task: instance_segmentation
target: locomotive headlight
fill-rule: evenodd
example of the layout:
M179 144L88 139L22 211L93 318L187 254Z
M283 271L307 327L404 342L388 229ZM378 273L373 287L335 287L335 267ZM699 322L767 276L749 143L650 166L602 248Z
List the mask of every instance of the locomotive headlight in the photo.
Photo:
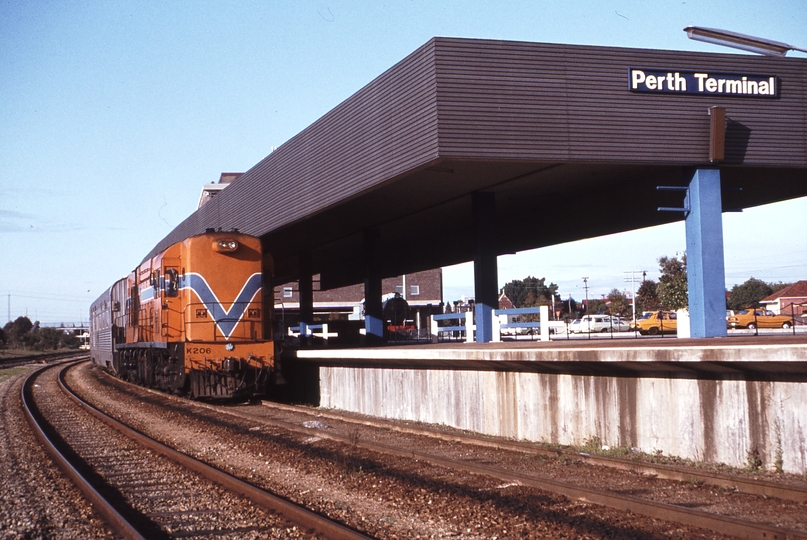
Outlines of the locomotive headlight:
M233 343L227 343L225 347L226 350L229 351L233 351L234 349L235 348Z
M238 242L232 239L223 239L214 242L213 249L218 252L235 252L239 246Z

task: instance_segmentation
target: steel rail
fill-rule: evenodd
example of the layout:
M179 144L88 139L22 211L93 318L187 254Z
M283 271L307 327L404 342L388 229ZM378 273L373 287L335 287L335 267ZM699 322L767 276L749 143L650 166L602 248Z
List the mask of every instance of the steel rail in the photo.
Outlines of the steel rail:
M446 458L415 450L375 443L356 441L353 437L334 434L323 429L307 428L279 420L264 418L203 403L194 403L194 405L213 410L219 413L258 422L308 436L315 434L319 437L381 453L423 461L431 464L488 476L560 494L575 500L592 503L653 518L706 529L740 538L766 540L807 540L807 533L743 519L720 515L597 489L580 487L575 485L543 478L536 475ZM314 413L298 407L264 402L269 406L275 406L297 412L303 412L310 415L343 419L340 415L320 412ZM500 448L497 441L487 440L490 446ZM404 428L416 434L424 434L413 428ZM574 452L567 452L571 457L584 457ZM154 392L170 399L179 399L159 392ZM557 456L561 452L552 450L548 454ZM382 427L388 427L384 422L377 422ZM372 423L361 420L357 423Z
M90 354L86 351L72 351L68 352L48 353L37 355L18 356L12 357L12 356L0 358L0 369L3 369L28 365L32 363L59 362L64 362L83 359Z
M311 411L307 408L264 401L263 405L283 410L352 423L409 434L429 437L447 441L553 457L567 456L591 465L605 466L666 479L693 482L702 482L706 484L735 489L748 494L778 498L807 504L807 488L782 484L765 480L747 479L714 472L701 471L664 464L655 464L570 450L543 448L532 443L497 439L476 435L443 432L426 428L416 428L404 426L382 420L361 419L326 411Z
M21 394L24 414L37 439L56 464L83 494L85 498L116 534L128 540L146 540L135 527L119 513L109 501L95 489L62 453L47 434L43 425L45 420L33 397L32 387L36 378L46 370L57 367L55 364L41 368L29 374L23 384Z
M262 508L279 514L301 527L313 529L327 538L335 540L367 540L371 537L330 519L282 497L268 492L178 451L107 415L78 396L69 386L64 377L68 367L59 372L59 385L66 394L87 412L145 447L206 478L221 485L226 489L251 501Z
M403 449L382 444L351 440L351 437L333 434L321 429L300 427L286 422L252 417L253 422L257 420L299 433L315 434L319 437L361 447L369 450L401 457L420 460L431 464L488 476L564 495L571 499L593 503L623 511L628 511L648 517L701 528L746 539L775 540L794 539L807 540L807 533L743 519L695 510L671 504L653 501L602 490L584 487L548 479L527 473L520 473L501 468L445 458L412 449Z

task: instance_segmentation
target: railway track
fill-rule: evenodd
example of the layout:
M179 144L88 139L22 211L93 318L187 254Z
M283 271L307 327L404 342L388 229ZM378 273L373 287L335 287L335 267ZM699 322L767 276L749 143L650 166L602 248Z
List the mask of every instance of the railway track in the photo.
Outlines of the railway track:
M575 499L695 527L701 527L719 533L748 539L807 539L805 532L712 513L620 494L611 491L586 488L567 482L559 482L536 475L522 473L495 466L447 458L414 449L367 442L357 442L354 436L335 435L326 429L307 429L306 433L358 445L373 451L413 458L432 464L495 477L501 480L540 488ZM566 450L547 449L530 444L459 433L450 433L426 427L412 427L375 419L359 419L352 416L329 411L312 411L308 408L263 401L263 405L271 408L305 414L318 420L329 419L459 443L555 457L566 457L593 465L610 467L655 477L714 485L768 498L772 497L807 504L807 487L790 486L769 481L739 478L735 476L661 464L651 464ZM274 425L282 425L286 429L299 429L296 425L271 420Z
M28 355L0 357L0 369L3 369L25 365L39 363L41 364L83 359L88 358L88 351L63 351L61 352L48 353L33 355Z
M766 524L620 494L610 491L586 488L567 482L558 482L538 475L528 474L486 464L477 464L462 460L447 458L413 449L358 440L356 436L335 434L326 429L307 427L301 429L299 425L281 421L262 419L264 423L277 427L344 443L381 453L414 459L434 465L490 476L505 481L546 490L574 499L694 527L699 527L740 538L759 539L807 539L807 533ZM320 411L313 413L301 407L264 402L266 406L306 414L318 419L327 418L407 432L414 435L436 437L464 444L480 445L534 453L539 452L555 456L565 454L593 464L610 466L647 474L688 481L705 482L736 488L741 485L748 492L767 497L774 496L800 502L807 502L807 490L797 487L783 486L770 482L737 479L726 475L692 472L682 468L667 466L639 465L630 461L565 451L540 450L530 445L490 439L468 435L448 435L427 429L404 428L385 421L360 420L336 413ZM253 415L227 411L228 414L255 419Z
M226 425L241 439L266 439L259 433L296 433L305 446L316 440L330 440L343 445L350 452L365 449L379 456L396 456L401 460L416 464L430 464L434 466L504 481L492 489L500 490L512 486L528 486L566 496L570 499L643 516L696 530L712 530L715 536L726 535L742 538L807 538L804 520L804 505L798 488L794 488L790 502L774 498L766 492L761 495L744 495L747 515L754 514L754 505L769 507L759 513L759 521L730 516L744 516L743 512L721 515L714 510L704 511L697 508L709 506L710 492L701 487L707 483L700 479L687 479L683 482L666 482L694 489L701 501L670 504L644 496L643 487L633 480L656 474L647 468L637 475L636 463L629 473L620 476L632 478L623 485L614 485L604 489L586 487L575 482L556 481L545 475L522 471L518 466L511 468L512 458L500 464L498 455L502 441L463 435L436 433L412 427L393 427L413 434L411 438L389 433L390 423L374 420L360 420L374 429L345 428L336 424L344 420L356 422L355 418L335 413L272 404L262 407L224 407L199 403L189 406L187 401L156 392L153 399L142 397L145 389L135 388L115 380L102 377L112 387L120 387L133 397L140 395L140 402L176 411L181 415L188 414L198 422L210 422L220 428ZM599 457L550 450L547 460L541 459L540 464L567 459L576 463L595 460ZM781 506L781 514L790 513L795 529L779 522L779 526L762 522ZM729 492L734 495L737 491L732 483L731 489L714 490L714 495L719 498ZM431 444L412 440L425 434L438 443ZM525 454L525 448L517 445L506 452ZM212 414L201 414L190 410L209 409ZM387 462L384 457L373 458L374 463ZM560 514L551 513L551 519L563 519ZM473 447L480 447L487 451L474 452ZM726 477L727 481L738 482L735 477ZM543 512L543 507L534 507L533 511ZM459 449L465 457L456 458ZM593 513L608 513L605 509ZM379 479L385 475L374 475Z
M597 466L603 466L659 478L687 482L702 483L743 492L764 497L772 497L807 504L807 487L738 476L666 464L659 464L576 451L568 449L549 448L530 443L488 437L472 434L435 429L422 425L416 427L374 418L363 418L334 411L318 410L314 412L309 408L264 401L263 405L271 408L284 410L312 417L329 419L376 428L463 444L500 449L555 458L566 458Z
M128 539L218 536L225 538L261 537L304 538L319 536L340 539L367 539L367 536L265 491L170 448L109 417L82 400L70 389L63 378L68 366L60 369L57 378L52 367L46 367L31 374L23 385L22 396L26 415L41 442L118 535Z

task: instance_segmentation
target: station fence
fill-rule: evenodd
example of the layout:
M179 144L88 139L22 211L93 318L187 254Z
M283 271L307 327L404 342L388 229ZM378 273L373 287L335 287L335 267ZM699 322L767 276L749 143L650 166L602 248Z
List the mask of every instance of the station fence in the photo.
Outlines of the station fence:
M540 306L532 308L499 309L493 310L492 342L501 342L503 334L516 336L530 334L538 330L541 341L550 341L550 333L562 334L567 331L566 323L559 321L549 321L548 306ZM473 342L476 329L472 311L461 313L449 313L430 316L430 333L434 340L461 338L468 343ZM510 317L519 317L525 315L538 315L538 321L520 321ZM455 325L440 326L440 321L457 321Z
M540 341L548 341L552 339L573 339L568 322L549 320L547 305L531 308L498 309L493 311L492 342L501 342L504 336L517 339L521 336L539 337ZM473 311L430 315L428 337L424 336L425 330L421 330L415 338L395 340L400 342L445 341L463 341L467 343L474 343L476 328ZM288 327L287 337L316 337L321 339L328 346L328 338L338 338L338 332L330 332L327 323ZM788 329L728 329L728 335L773 335L802 334L807 333L807 325L793 316L793 326ZM585 337L589 339L641 337L638 331L620 332L612 327L608 335L592 332L580 332L574 339ZM537 315L538 321L521 321L517 319L526 315ZM648 337L665 337L663 332L657 336ZM676 338L675 333L665 336ZM680 338L688 336L679 332ZM454 324L444 325L449 320Z

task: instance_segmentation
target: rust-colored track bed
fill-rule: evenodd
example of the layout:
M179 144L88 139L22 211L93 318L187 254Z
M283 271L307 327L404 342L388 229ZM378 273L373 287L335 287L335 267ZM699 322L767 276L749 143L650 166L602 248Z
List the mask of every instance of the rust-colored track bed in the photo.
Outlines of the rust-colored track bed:
M41 377L41 370L28 378L23 391L31 423L36 426L43 443L51 445L51 453L68 456L59 460L72 479L83 486L82 490L117 534L125 538L163 538L216 535L224 538L259 537L279 537L309 538L317 536L342 539L368 538L359 533L178 452L111 418L82 400L71 391L63 376L69 367L59 372L58 385L66 397L59 398L50 388L46 400L44 391L56 383ZM68 398L70 403L54 403ZM123 441L115 440L110 431Z
M798 485L716 472L689 467L644 461L637 459L628 459L558 448L552 448L537 444L471 434L452 429L439 429L420 424L390 421L330 411L263 401L264 405L272 408L283 409L298 413L405 433L465 444L502 449L556 458L563 457L593 465L604 466L655 477L686 482L703 483L766 497L773 497L807 504L807 482Z
M115 415L183 419L182 427L147 426L147 420L139 420L146 429L164 433L158 437L190 453L197 452L212 463L232 463L233 456L266 456L266 469L278 471L292 481L287 497L306 500L306 505L345 516L344 521L355 526L359 516L362 529L379 538L410 537L427 517L427 530L444 532L454 527L452 534L503 538L572 536L650 538L673 535L691 538L806 538L805 504L710 486L699 480L682 481L653 478L645 474L592 465L575 456L554 452L547 456L409 434L343 422L310 409L303 413L298 408L239 405L221 406L194 403L138 388L96 373L97 384L87 376L80 391L95 395L93 399L121 401ZM264 475L262 463L257 468L243 467L238 476L259 478L258 483L274 482ZM208 433L203 441L194 440L196 433ZM404 523L416 516L420 523ZM362 505L369 499L377 508Z
M706 528L715 532L743 538L807 538L807 533L743 519L735 518L621 494L611 491L586 488L572 483L554 481L539 475L526 474L493 465L471 463L463 460L450 459L409 448L354 440L353 444L378 452L409 457L433 464L491 476L507 481L536 487L564 495L571 498L687 525ZM330 411L312 411L299 407L263 402L265 406L313 415L318 418L352 422L442 439L469 445L477 445L555 457L562 456L592 464L618 468L636 473L690 482L704 483L741 490L767 498L776 497L802 503L807 502L807 491L804 487L783 485L772 482L699 471L681 467L638 463L634 461L587 454L565 450L544 449L534 445L457 433L453 434L425 427L402 427L398 424L381 420L360 419ZM319 436L350 443L351 438L329 433L325 430L310 430ZM288 430L295 426L285 425Z

